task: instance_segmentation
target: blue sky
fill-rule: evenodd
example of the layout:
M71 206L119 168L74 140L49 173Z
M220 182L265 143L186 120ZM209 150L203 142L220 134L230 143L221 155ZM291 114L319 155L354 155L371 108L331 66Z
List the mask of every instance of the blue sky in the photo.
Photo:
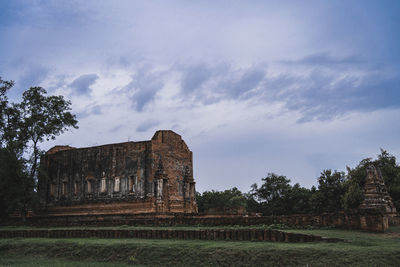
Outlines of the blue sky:
M157 129L171 129L182 135L194 154L194 172L198 190L224 189L236 186L245 191L269 172L282 174L306 187L316 184L316 178L323 169L345 170L346 165L353 167L363 158L376 156L382 147L399 158L400 154L400 48L400 1L115 1L0 1L0 75L3 79L16 81L11 97L16 100L30 86L42 86L52 94L61 94L73 102L73 110L78 116L80 128L60 136L56 141L43 144L42 148L47 149L56 144L66 144L78 147L118 142L150 139Z

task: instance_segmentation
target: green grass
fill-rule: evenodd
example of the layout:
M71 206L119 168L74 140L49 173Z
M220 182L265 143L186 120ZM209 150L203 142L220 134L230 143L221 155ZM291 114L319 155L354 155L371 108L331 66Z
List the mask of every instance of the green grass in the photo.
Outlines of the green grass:
M66 266L77 267L83 266L88 267L86 266L92 267L91 266L95 267L112 266L132 266L132 265L117 263L93 262L95 261L76 261L64 259L51 259L42 257L10 256L5 256L3 255L0 259L0 267L7 266L23 266L21 267L27 266L56 267L62 267ZM138 266L140 265L135 265Z
M67 266L74 261L81 261L88 264L95 262L132 264L142 266L281 266L341 266L345 265L358 266L400 266L400 227L393 227L385 234L376 234L357 231L333 230L322 230L288 229L287 231L319 235L326 237L335 237L344 239L344 242L330 243L325 242L307 243L250 242L209 241L193 240L161 240L139 239L98 239L94 238L80 239L76 238L72 239L22 238L6 239L0 239L0 264L23 266L24 257L38 257L37 262L45 262L39 266L46 266L46 261L50 262L48 266ZM22 261L21 264L15 260ZM12 262L7 264L7 260ZM54 260L55 264L50 263Z

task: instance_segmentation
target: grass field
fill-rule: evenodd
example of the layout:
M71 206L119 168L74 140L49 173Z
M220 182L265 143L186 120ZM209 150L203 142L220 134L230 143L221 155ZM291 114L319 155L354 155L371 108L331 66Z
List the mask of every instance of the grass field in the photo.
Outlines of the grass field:
M62 259L52 259L46 258L39 256L33 257L21 256L17 257L13 256L9 257L10 256L3 256L0 260L0 266L21 266L25 267L30 266L53 267L70 266L84 267L85 266L92 267L121 266L133 266L129 264L119 263L115 263L82 261L77 261ZM136 265L139 266L141 265Z
M296 232L341 238L346 241L335 243L320 242L314 243L245 242L186 240L115 239L60 239L30 238L0 239L0 266L121 266L126 265L144 266L301 266L400 266L400 227L392 227L386 234L377 234L354 231L318 229L307 230L301 229L287 229L286 231Z

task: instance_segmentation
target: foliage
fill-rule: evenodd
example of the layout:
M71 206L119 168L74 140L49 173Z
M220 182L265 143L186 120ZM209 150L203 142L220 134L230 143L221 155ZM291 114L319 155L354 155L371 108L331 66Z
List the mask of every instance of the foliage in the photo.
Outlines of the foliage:
M71 102L64 100L63 96L47 96L46 90L40 87L32 87L23 93L23 98L21 103L17 105L21 113L21 125L24 139L32 144L32 151L30 161L31 166L30 171L30 178L35 180L38 167L38 162L41 152L39 149L38 144L46 140L54 139L70 127L77 128L77 122L74 115L70 113L71 107L70 109Z
M290 180L283 176L277 175L273 173L269 173L266 178L262 178L263 183L259 188L256 183L252 186L252 190L251 194L255 200L259 202L260 206L260 210L259 211L266 215L278 215L287 213L286 204L286 200L288 193L290 189Z
M266 178L262 178L262 184L259 188L256 183L252 185L251 190L247 196L248 206L251 207L253 212L260 212L266 215L276 215L302 213L308 213L311 209L310 205L311 191L308 189L302 187L297 183L293 186L290 185L290 180L284 176L278 175L273 173L269 173Z
M199 212L203 212L212 210L219 211L225 211L237 209L246 207L246 199L242 192L235 187L229 190L219 191L206 191L202 194L196 191L196 201L198 206Z
M385 184L387 188L388 192L392 198L396 207L400 210L400 165L396 163L396 158L385 150L381 150L381 154L377 156L379 157L375 162L376 166L380 168Z
M373 164L380 169L387 189L397 209L400 209L400 166L396 162L396 158L385 150L381 149L381 152L376 160L373 160L370 158L363 159L354 169L347 167L348 173L348 178L344 185L346 190L343 199L345 209L346 208L352 209L357 208L363 199L363 187L365 183L366 173L366 169L369 164Z
M32 202L33 195L32 195L34 184L32 180L27 179L27 174L25 170L24 160L17 158L15 154L4 148L0 148L0 217L4 217L8 214L17 210L26 209L28 204Z
M343 208L347 210L354 209L355 209L360 206L361 203L364 198L364 194L362 186L351 179L350 179L343 185L346 189L345 193L343 197Z
M13 87L14 83L13 81L5 81L0 78L0 148L5 148L6 146L8 150L12 150L15 154L22 151L22 143L16 141L21 138L17 138L20 136L19 126L20 118L18 110L14 105L10 104L7 95L8 91Z
M0 79L0 136L3 136L3 132L6 124L7 118L6 113L9 103L7 95L7 92L13 87L14 83L15 82L2 80L1 76Z
M283 199L287 194L290 189L290 180L285 177L286 176L277 175L273 173L269 173L266 178L262 178L263 183L259 189L256 184L255 189L257 191L256 198L257 196L258 200L263 200L270 203Z
M288 214L304 214L309 213L312 211L312 207L311 198L313 194L311 190L307 189L308 188L301 187L299 183L297 183L293 186L292 186L286 198L286 203Z
M344 189L343 184L345 180L345 174L342 172L337 172L336 169L333 173L331 169L323 171L318 179L318 190L313 196L314 212L318 213L339 211L343 208L342 199L344 193Z
M382 149L376 160L369 158L364 159L353 169L347 167L347 173L329 170L323 170L318 180L318 187L312 187L311 190L300 186L300 184L290 185L290 180L284 176L271 173L266 177L262 179L262 184L259 188L257 184L253 184L250 191L246 194L248 211L262 213L265 215L276 215L306 213L313 213L318 214L326 212L334 212L346 209L354 209L358 208L364 197L364 192L363 188L365 183L366 169L369 164L373 164L380 169L386 186L391 197L397 209L400 209L400 166L396 162L396 158Z
M77 128L77 122L74 115L70 112L70 102L65 100L62 96L47 96L46 90L40 87L32 87L23 93L22 100L20 103L10 103L7 96L8 91L13 87L14 82L10 81L5 81L0 78L0 147L2 160L0 167L0 192L5 192L1 194L2 206L9 207L3 211L3 217L10 209L19 208L24 216L26 211L32 204L35 197L35 190L37 179L39 160L41 153L39 146L42 141L53 139L71 127Z

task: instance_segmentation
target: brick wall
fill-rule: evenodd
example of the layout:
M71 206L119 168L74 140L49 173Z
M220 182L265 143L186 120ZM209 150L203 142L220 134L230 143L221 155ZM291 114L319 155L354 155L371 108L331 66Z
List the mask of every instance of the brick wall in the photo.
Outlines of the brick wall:
M0 238L14 238L18 237L31 238L101 238L136 238L159 239L185 239L214 240L247 241L264 241L287 242L310 242L321 241L324 239L319 236L284 232L275 230L263 229L226 229L222 230L218 229L194 230L160 230L148 229L126 230L113 230L108 230L17 230L6 230L0 231Z
M151 141L129 142L82 148L76 148L65 146L57 146L49 150L41 159L41 172L38 185L38 193L41 204L40 209L36 211L39 215L51 216L66 215L120 214L122 209L124 213L136 214L145 213L164 213L168 212L181 213L197 213L197 205L195 201L195 184L193 176L193 164L192 153L180 135L168 130L163 130L155 133ZM136 206L124 210L124 204ZM154 204L148 205L150 200Z
M239 225L243 226L250 225L260 225L283 224L291 226L304 226L327 227L331 226L348 229L361 229L369 231L383 232L387 229L388 225L399 221L398 217L390 218L379 213L373 213L369 214L338 212L340 213L329 213L318 215L309 215L269 216L254 217L234 216L210 216L188 215L163 215L163 218L156 214L132 215L120 214L106 215L108 214L98 215L66 216L44 216L27 218L27 222L22 222L20 219L16 218L1 222L0 225L29 225L38 227L61 226L104 226L127 225L171 226L182 225L207 225L211 226L226 225Z

